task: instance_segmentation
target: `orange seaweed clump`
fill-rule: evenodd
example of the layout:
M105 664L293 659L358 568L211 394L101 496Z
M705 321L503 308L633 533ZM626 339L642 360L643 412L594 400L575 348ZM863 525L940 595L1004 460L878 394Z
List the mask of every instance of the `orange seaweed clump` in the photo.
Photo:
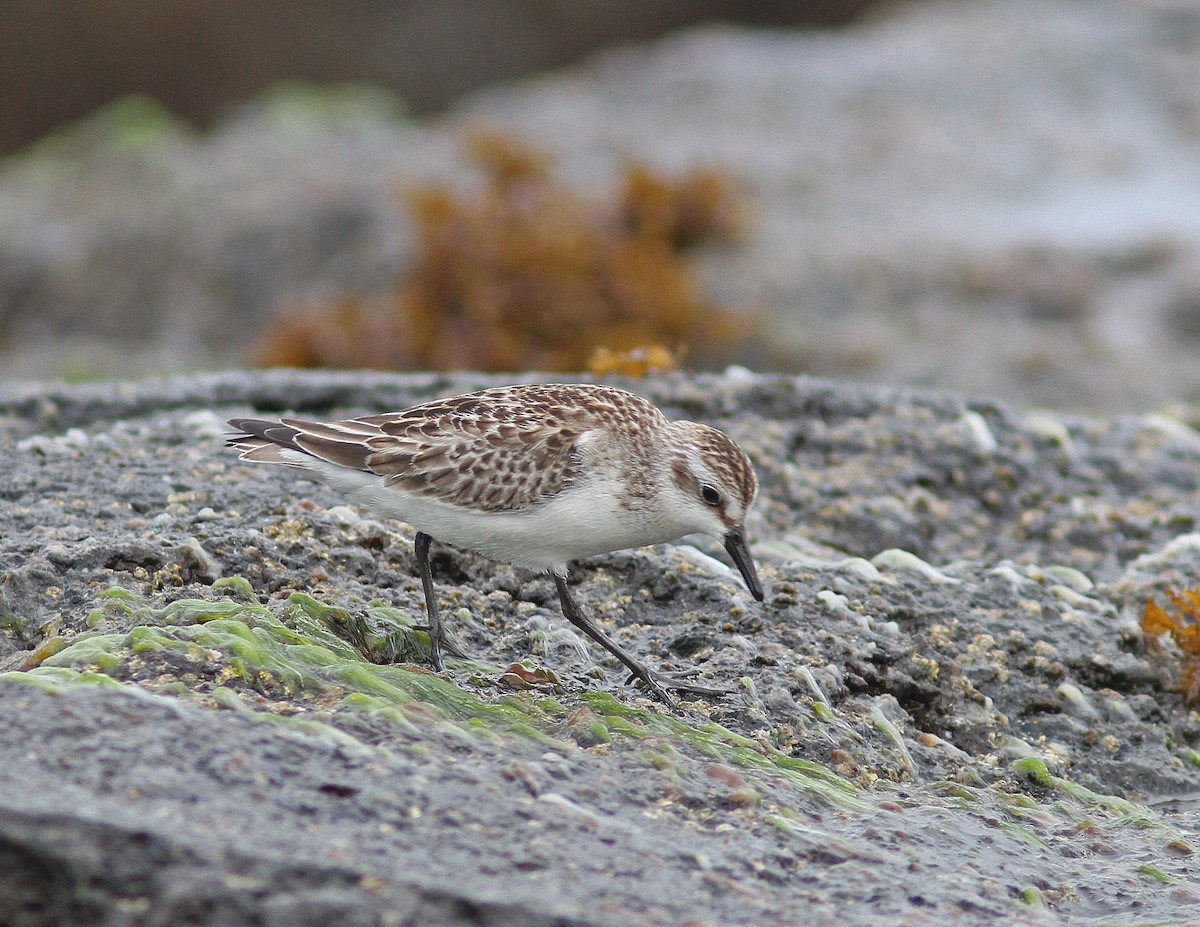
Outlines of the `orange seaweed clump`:
M259 366L366 368L379 369L400 369L403 359L393 319L375 310L369 301L362 297L346 294L333 303L284 308L278 312L268 328L260 335L254 350L255 359Z
M637 348L627 351L615 352L606 347L597 347L589 357L586 368L588 372L600 377L621 376L641 378L675 372L680 369L683 353L682 349L674 351L660 345L653 345L643 348Z
M633 165L626 169L620 201L621 216L628 230L634 235L668 243L673 250L680 251L708 243L733 244L745 234L748 224L747 211L728 176L715 170L697 169L677 178L662 177L643 166Z
M615 373L645 363L647 371L667 365L662 344L677 344L704 365L728 362L756 329L754 318L711 303L702 290L690 250L704 243L732 243L745 225L745 210L730 179L719 172L698 170L677 178L662 177L642 166L629 167L614 202L591 199L553 180L550 157L534 147L498 133L478 133L469 140L468 151L485 182L481 191L462 193L440 186L422 186L404 197L416 225L416 256L410 269L382 299L348 295L324 305L278 313L260 338L255 360L262 365L443 369L572 371L583 369L601 348L614 358L641 349L647 358L615 364Z
M1174 616L1157 603L1153 597L1149 598L1140 624L1145 634L1156 638L1163 633L1169 633L1182 655L1182 673L1179 686L1189 704L1195 703L1200 696L1200 585L1179 593L1167 588L1165 595L1175 612Z

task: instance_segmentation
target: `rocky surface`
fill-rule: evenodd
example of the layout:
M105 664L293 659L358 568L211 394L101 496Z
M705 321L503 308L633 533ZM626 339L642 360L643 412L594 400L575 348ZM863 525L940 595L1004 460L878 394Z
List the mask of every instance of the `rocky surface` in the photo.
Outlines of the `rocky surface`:
M704 28L597 57L590 65L483 92L433 123L405 120L399 103L381 93L337 91L264 95L203 136L126 109L0 166L0 377L107 376L245 364L248 344L276 305L385 288L411 260L411 220L397 205L396 190L431 180L471 185L461 143L464 126L483 123L530 137L558 153L566 176L588 190L607 190L628 158L673 171L696 165L723 165L744 181L758 217L750 237L735 255L709 254L703 267L715 299L765 313L773 352L744 362L830 376L957 389L1028 404L1093 411L1143 411L1200 395L1200 370L1194 362L1200 330L1200 147L1200 11L1191 0L967 0L955 3L905 4L893 15L832 33Z
M251 411L341 415L383 410L496 382L487 378L274 372L89 385L12 384L0 389L0 699L0 919L15 924L745 924L1010 923L1014 924L1191 923L1200 900L1195 799L1200 790L1200 718L1176 688L1183 665L1171 642L1146 640L1138 625L1147 596L1193 585L1200 574L1200 435L1166 416L1097 420L1021 412L990 401L730 372L631 384L669 412L724 427L748 449L762 477L762 500L748 527L769 596L756 605L708 540L617 553L578 564L572 579L582 606L651 665L693 670L733 691L666 709L623 684L623 674L564 624L548 580L436 546L435 588L464 658L436 677L423 668L422 602L408 526L377 520L290 472L244 466L220 446L224 418Z

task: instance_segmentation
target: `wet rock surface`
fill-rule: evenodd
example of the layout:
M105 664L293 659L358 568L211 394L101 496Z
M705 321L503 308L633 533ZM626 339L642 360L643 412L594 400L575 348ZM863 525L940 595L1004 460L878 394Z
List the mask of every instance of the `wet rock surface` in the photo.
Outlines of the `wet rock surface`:
M616 553L577 564L570 580L582 606L643 660L732 688L731 695L663 708L624 684L619 668L565 625L547 579L435 545L435 590L463 659L436 677L421 666L423 608L409 528L354 509L334 492L286 471L244 466L220 446L225 418L254 411L339 416L380 411L499 382L479 376L263 373L87 385L11 384L0 396L0 769L0 921L7 923L720 924L813 923L1092 923L1134 916L1186 924L1199 904L1195 797L1200 788L1200 718L1179 693L1180 654L1138 629L1146 598L1200 577L1200 435L1165 416L1101 420L1026 413L988 401L752 375L735 369L723 375L629 383L672 414L722 426L750 452L763 492L748 529L769 596L757 605L708 540Z

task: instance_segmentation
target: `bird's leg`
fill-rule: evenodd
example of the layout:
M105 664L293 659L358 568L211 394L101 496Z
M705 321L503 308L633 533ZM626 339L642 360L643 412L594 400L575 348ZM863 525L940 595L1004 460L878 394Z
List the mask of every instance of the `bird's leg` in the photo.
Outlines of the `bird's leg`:
M432 537L424 532L416 532L414 550L424 592L428 622L428 631L431 642L431 662L434 670L440 672L443 668L441 653L444 648L459 657L464 656L452 643L447 640L434 594L429 554Z
M703 695L714 696L728 694L724 689L698 685L660 673L656 673L628 654L613 640L581 612L570 593L564 577L552 572L564 616L574 625L611 653L627 667L631 674L629 681L640 680L653 695L668 706L674 706L674 700L667 690L685 691Z

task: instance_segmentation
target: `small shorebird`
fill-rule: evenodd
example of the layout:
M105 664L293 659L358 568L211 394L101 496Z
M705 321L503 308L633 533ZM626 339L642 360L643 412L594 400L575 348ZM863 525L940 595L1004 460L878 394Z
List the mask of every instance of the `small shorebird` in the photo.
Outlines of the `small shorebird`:
M618 658L657 697L669 704L667 689L712 695L724 692L652 670L630 655L580 611L565 582L569 560L706 533L720 538L754 598L761 601L764 594L745 538L744 521L757 493L757 479L746 453L724 433L699 423L669 420L651 402L628 391L601 385L545 384L497 388L425 403L403 411L326 423L289 418L278 420L234 419L228 443L247 461L281 464L307 471L347 494L367 510L408 523L416 529L415 553L423 584L434 669L441 671L445 636L433 589L428 553L433 538L488 557L551 574L565 618Z

